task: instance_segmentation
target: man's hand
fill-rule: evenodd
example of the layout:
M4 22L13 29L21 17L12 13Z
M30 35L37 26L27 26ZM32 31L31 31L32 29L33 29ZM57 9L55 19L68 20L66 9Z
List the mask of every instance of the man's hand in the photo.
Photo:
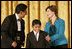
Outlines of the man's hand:
M13 47L15 48L17 45L18 44L14 41L12 44Z
M49 35L47 35L45 39L49 42L51 40Z
M24 48L23 44L22 46L21 44L21 48Z
M25 46L21 45L21 48L25 48L23 47ZM23 41L23 44L24 44L25 41Z

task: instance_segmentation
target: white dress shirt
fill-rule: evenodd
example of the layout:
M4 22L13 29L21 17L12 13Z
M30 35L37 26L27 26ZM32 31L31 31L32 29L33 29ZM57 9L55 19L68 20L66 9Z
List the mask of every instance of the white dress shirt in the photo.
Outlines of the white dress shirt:
M39 37L39 32L37 33L34 31L33 31L37 41L38 41Z
M15 14L17 21L17 25L18 29L16 30L21 31L21 22L17 20L20 19L18 15L17 14L16 12Z

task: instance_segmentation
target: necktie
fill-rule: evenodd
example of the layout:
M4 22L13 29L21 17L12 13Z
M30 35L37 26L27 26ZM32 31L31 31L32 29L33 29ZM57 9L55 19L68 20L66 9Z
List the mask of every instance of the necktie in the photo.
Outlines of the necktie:
M37 32L36 34L36 41L37 39Z
M18 21L21 21L21 19L18 19Z

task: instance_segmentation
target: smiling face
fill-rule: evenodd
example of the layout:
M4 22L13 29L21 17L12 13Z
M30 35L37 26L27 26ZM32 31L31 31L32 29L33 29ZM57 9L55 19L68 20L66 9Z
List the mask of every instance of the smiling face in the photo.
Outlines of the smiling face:
M53 17L54 14L55 16L54 12L49 9L47 9L47 15L49 18Z
M41 27L39 24L37 24L33 26L32 26L34 31L38 33L39 31L40 33Z

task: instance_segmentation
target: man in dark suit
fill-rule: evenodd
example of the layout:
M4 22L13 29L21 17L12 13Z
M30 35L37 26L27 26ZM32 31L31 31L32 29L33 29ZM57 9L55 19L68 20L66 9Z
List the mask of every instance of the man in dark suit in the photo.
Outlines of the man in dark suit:
M15 10L15 14L7 16L3 22L1 26L1 37L2 35L1 44L1 48L21 48L21 46L24 46L25 34L24 29L25 31L25 25L24 27L25 23L23 19L22 18L26 15L27 11L26 13L27 6L24 4L20 4L18 5L17 5Z
M46 34L46 32L40 30L41 24L42 23L38 20L33 20L32 25L33 31L28 34L27 37L26 44L26 48L50 48L50 47L49 43L45 40L45 37L49 34Z

